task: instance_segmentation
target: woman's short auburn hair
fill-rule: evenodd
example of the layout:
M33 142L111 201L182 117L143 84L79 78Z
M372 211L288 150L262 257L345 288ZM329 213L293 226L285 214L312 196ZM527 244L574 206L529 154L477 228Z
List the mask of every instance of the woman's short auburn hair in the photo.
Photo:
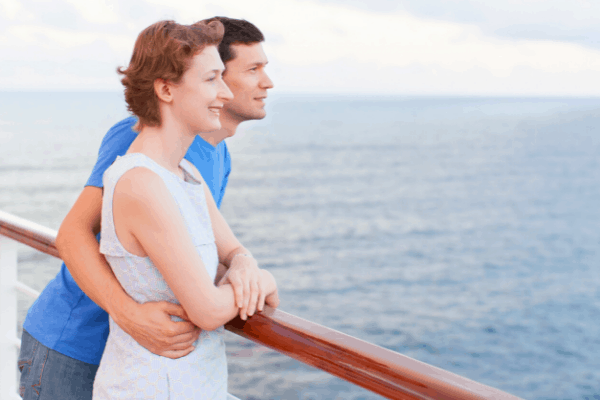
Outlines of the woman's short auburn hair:
M207 46L213 45L218 46L223 37L224 28L221 22L213 20L209 22L201 21L191 25L182 25L172 21L160 21L148 27L141 32L136 40L132 56L127 68L117 67L117 73L124 75L121 81L124 86L125 99L128 105L128 110L138 117L138 122L134 129L139 132L144 126L160 126L162 122L159 106L159 101L154 88L154 82L159 78L176 84L180 82L183 75L190 67L191 59Z

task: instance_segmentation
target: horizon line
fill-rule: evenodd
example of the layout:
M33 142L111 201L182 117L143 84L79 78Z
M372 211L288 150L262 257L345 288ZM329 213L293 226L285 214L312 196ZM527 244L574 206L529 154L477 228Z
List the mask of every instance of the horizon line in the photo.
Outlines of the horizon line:
M504 93L500 94L488 93L484 94L480 93L371 93L357 92L353 93L349 92L303 92L286 91L269 94L269 97L287 96L306 97L360 97L397 98L504 98L508 99L515 98L527 98L531 99L550 98L595 99L600 99L600 94L534 94ZM103 94L122 94L122 90L113 90L91 89L84 90L80 89L68 89L64 90L50 89L41 89L0 89L0 94L12 94L21 93L25 94L58 93L71 93L90 94L94 93Z

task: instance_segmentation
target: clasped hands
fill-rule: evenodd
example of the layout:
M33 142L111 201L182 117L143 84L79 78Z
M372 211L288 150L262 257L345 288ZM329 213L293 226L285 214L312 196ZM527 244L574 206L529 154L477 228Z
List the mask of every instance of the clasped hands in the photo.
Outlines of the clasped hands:
M279 301L277 288L274 277L267 270L259 269L256 260L248 255L239 253L230 258L230 267L224 272L225 266L220 263L217 275L217 286L227 283L231 284L233 289L236 303L240 311L239 315L242 320L246 320L257 311L263 311L264 303L274 308L278 307Z
M132 301L133 305L129 307L124 307L112 316L120 326L140 344L154 354L174 359L182 357L193 351L195 342L201 333L201 329L190 322L182 306L165 301L138 304ZM259 269L255 258L239 255L229 259L230 268L226 268L223 264L219 265L216 278L217 286L228 283L232 285L236 303L240 311L239 315L245 321L257 311L262 311L265 303L274 308L278 307L279 303L277 288L274 278L268 271ZM184 321L173 321L170 316L179 316Z

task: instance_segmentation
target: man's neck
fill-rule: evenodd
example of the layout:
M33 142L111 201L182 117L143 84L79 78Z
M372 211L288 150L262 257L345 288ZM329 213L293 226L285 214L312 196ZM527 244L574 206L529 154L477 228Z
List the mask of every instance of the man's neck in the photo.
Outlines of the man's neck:
M226 119L222 118L221 121L222 128L216 131L200 133L199 135L208 143L215 147L222 141L227 138L233 136L236 132L237 128L241 122L234 121L230 119Z

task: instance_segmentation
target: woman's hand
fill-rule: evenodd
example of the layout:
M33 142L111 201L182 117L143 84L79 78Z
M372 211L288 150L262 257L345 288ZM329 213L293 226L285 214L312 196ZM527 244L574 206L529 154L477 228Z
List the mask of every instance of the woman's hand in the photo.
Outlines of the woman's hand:
M275 280L272 274L266 270L260 269L256 268L257 286L257 295L256 300L252 303L253 293L248 297L247 308L247 313L245 316L252 316L255 311L263 311L265 303L271 307L277 308L279 304L278 292ZM245 273L241 266L247 263L238 263L236 268L239 272L235 273L233 280L237 282L237 285L233 285L231 281L230 276L232 269L228 269L223 264L219 264L215 281L217 287L225 283L231 283L235 293L237 286L236 299L238 294L243 296L244 288L247 287L243 282L248 281L248 277L252 275ZM243 308L240 308L240 317L245 320L243 313ZM235 275L238 274L239 280ZM238 258L243 258L243 255Z
M267 270L261 269L261 288L264 288L259 298L257 307L258 311L263 311L265 303L273 308L277 308L279 304L279 300L277 287L275 279L271 273Z
M260 299L265 297L264 288L261 281L261 273L256 261L253 257L242 255L231 258L231 264L224 278L224 281L230 283L234 291L235 299L237 305L240 310L239 314L241 319L245 320L255 312L260 304Z
M274 292L269 295L265 298L265 304L273 308L277 308L279 306L280 302L278 295L278 291L276 289Z

